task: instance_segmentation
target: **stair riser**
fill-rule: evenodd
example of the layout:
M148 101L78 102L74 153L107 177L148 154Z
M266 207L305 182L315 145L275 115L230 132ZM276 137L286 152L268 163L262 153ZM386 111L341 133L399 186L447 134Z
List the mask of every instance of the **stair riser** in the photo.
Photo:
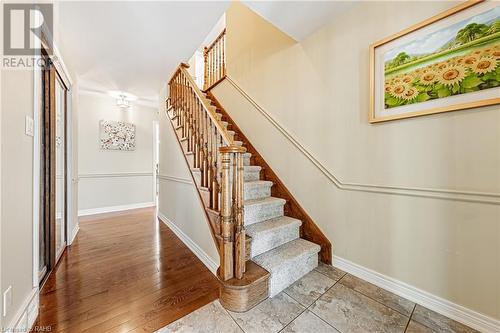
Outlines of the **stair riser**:
M188 144L187 140L183 140L185 141L181 141L181 144L183 152L186 153L188 150Z
M209 207L210 199L210 195L209 191L205 190L200 190L200 192L203 202L205 206L205 207Z
M190 154L186 155L187 160L190 167L194 167L194 154Z
M284 204L276 204L271 204L258 205L246 206L244 208L244 219L245 225L251 225L251 224L267 220L272 218L279 217L284 215Z
M248 166L250 165L250 161L251 157L249 156L245 156L243 160L243 162L244 166Z
M196 183L199 187L201 184L201 172L197 171L193 171L193 175Z
M273 185L262 184L258 184L260 185L254 185L250 186L246 185L244 187L244 200L259 199L270 197L271 193L271 186Z
M271 232L253 235L251 244L250 249L251 256L252 258L275 248L295 239L299 238L299 225L290 225Z
M318 266L318 255L319 254L315 253L308 257L303 257L296 260L290 261L283 265L276 271L271 271L271 276L269 286L269 297L273 297L292 284L303 276L311 271Z
M259 171L251 169L246 169L245 167L244 172L244 182L248 182L253 181L260 180L260 169ZM232 169L231 167L230 174L230 179L232 182Z
M244 175L244 180L245 182L250 181L255 181L260 179L260 171L249 171L245 170Z

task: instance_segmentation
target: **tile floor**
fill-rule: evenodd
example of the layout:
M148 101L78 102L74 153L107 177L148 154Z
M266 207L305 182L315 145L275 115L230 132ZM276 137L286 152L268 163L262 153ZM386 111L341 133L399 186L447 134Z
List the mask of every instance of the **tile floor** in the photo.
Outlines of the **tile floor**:
M197 333L224 333L228 332L261 333L270 333L281 332L285 333L370 332L399 332L416 333L439 332L478 332L466 326L382 289L333 267L321 264L317 268L273 298L267 299L246 313L236 313L225 310L217 300L195 311L158 331L158 333L176 332Z

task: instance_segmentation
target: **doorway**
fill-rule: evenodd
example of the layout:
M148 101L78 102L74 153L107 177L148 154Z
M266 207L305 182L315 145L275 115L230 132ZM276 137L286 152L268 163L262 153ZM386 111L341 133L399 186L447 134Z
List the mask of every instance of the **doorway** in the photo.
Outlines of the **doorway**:
M45 65L41 72L41 88L43 95L39 122L40 126L39 134L40 148L40 195L39 228L39 258L38 273L39 283L42 284L63 255L67 242L67 162L67 106L68 88L55 68L47 54L41 53L45 59Z
M153 197L156 207L158 207L159 185L158 179L159 173L159 147L160 143L159 134L159 122L154 120L153 125Z

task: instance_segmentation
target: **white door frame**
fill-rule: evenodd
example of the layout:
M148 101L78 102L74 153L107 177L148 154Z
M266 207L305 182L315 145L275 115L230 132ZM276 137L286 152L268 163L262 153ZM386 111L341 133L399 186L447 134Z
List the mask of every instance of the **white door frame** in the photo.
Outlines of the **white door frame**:
M152 147L153 151L152 157L153 157L152 161L153 173L153 200L155 204L155 206L158 206L158 201L157 203L158 198L157 193L158 175L158 171L156 165L157 162L159 162L159 124L158 120L154 120L153 123L153 132L152 130L153 136L153 143Z

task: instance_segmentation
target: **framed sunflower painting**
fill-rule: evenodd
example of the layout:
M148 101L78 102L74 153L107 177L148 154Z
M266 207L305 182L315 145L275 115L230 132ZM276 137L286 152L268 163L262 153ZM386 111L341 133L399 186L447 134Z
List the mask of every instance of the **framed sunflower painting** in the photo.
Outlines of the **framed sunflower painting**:
M376 43L371 46L370 109L369 121L372 123L436 113L472 108L500 103L500 1L479 1L469 1Z

